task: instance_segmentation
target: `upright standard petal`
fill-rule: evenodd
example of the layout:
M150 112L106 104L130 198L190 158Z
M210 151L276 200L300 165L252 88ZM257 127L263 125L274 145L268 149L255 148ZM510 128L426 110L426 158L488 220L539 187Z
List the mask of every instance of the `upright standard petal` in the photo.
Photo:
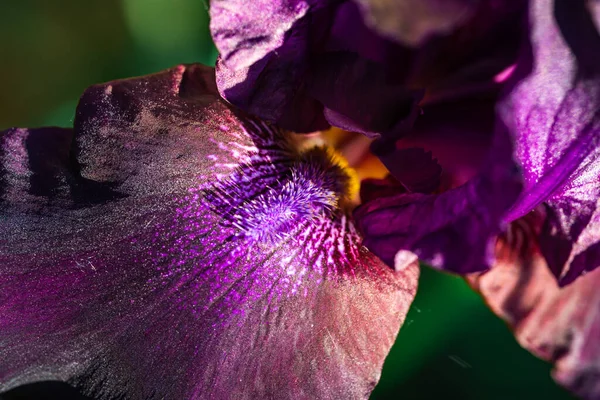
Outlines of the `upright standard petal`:
M594 1L546 0L533 0L530 7L530 48L514 75L525 77L518 83L500 106L500 114L514 136L517 156L524 173L526 188L506 219L513 220L526 214L540 204L547 206L548 219L546 227L542 232L541 249L549 266L562 284L568 284L582 274L598 267L600 263L600 37L598 30L600 23L600 4ZM532 70L526 71L530 64Z
M353 0L263 0L249 3L235 0L218 0L211 3L211 31L220 55L217 66L217 80L219 89L224 98L248 112L297 132L311 132L333 125L371 135L391 127L405 117L415 96L402 85L403 74L398 72L406 69L405 55L408 51L392 41L383 38L366 26L359 6Z
M521 345L537 356L556 365L552 375L556 381L586 400L596 400L600 398L600 288L600 269L591 272L565 287L559 287L538 248L537 237L542 226L536 227L536 214L530 214L525 217L513 222L507 234L500 238L497 248L498 258L496 264L490 271L468 277L472 284L482 295L493 311L506 320Z
M1 133L0 179L3 187L0 250L0 391L37 380L63 379L98 399L120 398L366 398L376 383L384 360L414 295L418 272L415 264L396 274L360 245L360 238L343 210L348 176L324 148L298 152L286 133L229 107L217 94L212 69L200 66L181 66L156 75L95 86L85 91L77 111L72 149L70 130L13 130ZM37 173L51 178L42 191L34 181Z
M493 85L492 77L515 61L515 43L521 31L519 22L524 0L488 2L473 0L423 1L319 0L259 0L251 2L236 0L216 0L211 2L211 32L220 55L217 65L217 80L220 93L225 99L246 111L296 132L310 132L323 129L331 125L375 137L390 131L410 117L411 107L421 99L413 90L435 88L445 97L450 92L476 90ZM396 35L382 34L378 27L389 32L389 21L397 21L406 30ZM406 43L419 44L415 49Z

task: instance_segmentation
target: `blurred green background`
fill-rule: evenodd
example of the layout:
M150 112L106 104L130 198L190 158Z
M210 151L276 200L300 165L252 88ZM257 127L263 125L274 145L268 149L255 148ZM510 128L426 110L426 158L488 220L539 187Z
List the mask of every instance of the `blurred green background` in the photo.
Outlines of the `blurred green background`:
M199 0L2 0L0 4L0 130L11 126L72 125L75 107L79 96L87 86L99 82L154 72L180 63L197 62L214 65L216 53L208 32L207 1ZM519 347L504 324L490 313L481 300L462 280L424 268L417 297L384 368L381 381L373 393L372 399L427 399L438 398L476 400L483 399L571 399L569 395L554 384L550 377L550 367Z

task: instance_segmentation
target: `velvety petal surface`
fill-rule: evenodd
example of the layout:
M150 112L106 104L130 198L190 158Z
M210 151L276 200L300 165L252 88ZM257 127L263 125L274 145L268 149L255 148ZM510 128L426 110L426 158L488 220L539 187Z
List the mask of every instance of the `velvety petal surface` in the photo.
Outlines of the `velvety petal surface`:
M395 273L360 245L360 238L343 210L346 174L322 148L299 153L285 132L235 111L217 96L212 69L200 66L181 66L155 75L94 86L85 91L78 108L74 129L11 130L0 133L0 229L4 234L0 239L0 390L43 379L65 380L98 399L201 398L366 398L377 382L381 367L415 293L418 271L415 263Z
M566 287L560 287L539 251L537 237L541 226L536 229L531 222L532 214L512 223L510 230L499 240L497 248L498 256L497 263L490 271L468 277L472 284L482 295L493 311L507 321L520 344L537 356L554 364L553 378L585 400L595 400L600 398L600 284L600 269L587 274Z
M524 57L516 74L524 77L514 88L500 107L500 114L515 137L516 153L522 167L527 189L506 218L512 220L524 215L541 203L547 207L548 221L542 233L541 249L551 269L563 285L569 283L585 272L600 266L600 145L600 35L598 31L600 24L600 4L596 1L534 0L530 5L531 49ZM531 71L525 71L530 63Z
M364 244L390 266L394 266L396 255L411 250L423 261L437 268L462 274L487 269L493 264L495 236L504 228L503 216L519 195L521 188L520 178L511 155L511 146L507 131L498 125L494 133L493 102L483 109L459 102L436 107L417 118L413 132L398 142L398 149L380 157L401 184L412 193L399 190L392 185L385 191L386 182L378 182L375 188L370 181L369 190L362 191L364 204L355 211L355 217L364 236ZM442 176L443 184L438 188L433 185L440 182L440 166L449 171L451 176ZM456 151L457 143L464 144L472 139L468 152ZM415 145L424 147L432 153L414 149ZM452 181L461 181L457 187L449 186ZM469 175L466 180L461 180L466 171ZM368 192L376 192L380 196L374 197Z
M436 159L432 157L432 152L427 152L421 148L407 148L403 149L397 149L384 154L378 154L380 159L390 172L409 192L424 193L433 193L439 188L442 169Z
M407 151L415 152L415 148L424 149L422 155L431 154L431 161L423 156L418 164L429 165L425 170L432 172L431 176L435 178L435 163L441 168L439 179L441 185L433 190L445 190L461 186L479 174L489 160L489 155L497 152L493 149L495 129L495 105L499 92L495 90L461 99L457 98L439 103L424 105L420 114L416 119L413 126L396 143L395 150L384 155L379 149L373 149L396 176L408 173L416 177L425 172L415 165L402 161L401 155Z
M49 199L59 204L65 202L65 195L70 191L66 172L70 154L69 150L73 137L72 129L52 128L42 128L37 130L13 129L3 132L0 136L0 197L0 209L4 209L8 203L33 211L46 207Z
M219 0L211 3L211 31L220 55L217 67L217 84L223 97L237 106L268 121L276 122L284 128L299 132L311 132L333 125L371 135L394 126L396 122L404 118L414 100L414 96L401 84L406 65L402 58L409 52L390 40L381 37L365 25L362 12L354 1L298 0L257 1L250 4L233 0Z
M287 0L262 0L254 2L221 0L211 2L210 11L211 20L210 25L212 36L220 54L217 64L217 84L223 97L240 108L271 122L276 122L282 127L302 132L310 132L328 127L322 113L322 105L308 95L302 82L308 67L309 49L310 6L323 8L328 3L323 1Z
M433 1L311 0L261 0L250 3L238 0L216 0L211 3L211 32L220 55L217 65L217 80L220 93L225 99L246 111L295 132L310 132L323 129L331 125L376 137L391 130L410 116L411 106L420 100L423 89L435 90L438 97L458 92L479 91L494 84L492 77L514 62L521 29L520 19L525 1L487 3L475 0ZM402 32L387 34L398 27Z
M350 131L362 133L370 137L378 137L381 132L396 131L398 125L402 126L404 120L409 119L414 106L422 96L418 92L409 91L404 85L391 81L387 75L382 65L368 60L350 52L331 52L320 57L313 64L313 70L310 77L307 81L309 93L323 105L323 115L329 124Z

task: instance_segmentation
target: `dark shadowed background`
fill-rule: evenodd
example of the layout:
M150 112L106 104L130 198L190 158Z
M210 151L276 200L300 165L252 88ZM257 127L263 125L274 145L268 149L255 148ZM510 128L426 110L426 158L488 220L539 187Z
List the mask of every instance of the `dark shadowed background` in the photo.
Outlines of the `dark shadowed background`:
M180 63L197 62L213 65L217 55L208 32L207 2L199 0L1 0L0 8L0 130L13 126L72 125L75 107L79 96L87 86L99 82L154 72ZM372 399L433 399L437 398L473 400L488 399L571 399L569 395L554 384L550 377L550 366L532 356L517 344L503 322L493 316L480 299L462 280L424 268L417 297L384 368L381 381L373 394ZM76 395L55 383L19 389L3 397L7 399L64 398Z

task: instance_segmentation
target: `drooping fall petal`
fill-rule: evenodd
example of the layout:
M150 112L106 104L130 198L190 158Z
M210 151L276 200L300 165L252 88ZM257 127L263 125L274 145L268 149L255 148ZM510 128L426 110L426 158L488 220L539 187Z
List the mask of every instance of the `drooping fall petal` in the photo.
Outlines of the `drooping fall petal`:
M547 207L548 221L543 231L540 245L547 262L561 284L568 284L585 272L600 266L600 69L600 4L594 1L534 0L530 7L530 49L523 57L515 75L523 77L500 106L500 114L514 136L516 148L516 155L522 166L526 187L520 199L507 216L509 221L526 214L542 202Z
M217 96L212 69L200 66L181 66L155 75L94 86L85 91L78 108L74 129L11 130L0 133L0 232L0 366L0 391L37 380L63 379L96 398L361 398L366 398L378 380L382 364L414 295L418 271L415 264L396 274L361 246L353 225L342 209L347 175L322 148L299 153L284 132L233 109Z
M556 381L585 400L595 400L600 398L600 303L600 269L591 272L565 287L560 288L539 250L537 240L541 226L535 227L536 216L531 214L514 222L507 234L498 241L496 264L490 271L470 276L469 281L482 295L492 310L509 324L520 344L537 356L556 365L552 375Z

